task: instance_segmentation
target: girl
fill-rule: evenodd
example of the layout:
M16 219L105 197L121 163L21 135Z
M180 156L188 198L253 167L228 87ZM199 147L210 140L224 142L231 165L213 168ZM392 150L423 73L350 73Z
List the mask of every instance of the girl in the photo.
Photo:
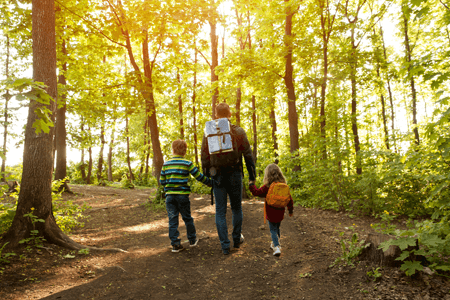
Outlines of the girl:
M270 231L272 239L272 242L270 247L274 250L273 255L276 256L280 256L281 252L281 246L279 242L280 234L280 226L281 222L284 218L285 208L281 208L273 207L267 204L267 201L265 201L266 218L269 222ZM286 180L281 170L277 165L272 163L267 166L264 173L264 177L263 181L264 185L259 189L255 186L254 181L250 181L249 185L250 190L254 196L262 197L266 197L270 188L271 184L278 182L279 183L286 183ZM293 201L291 197L287 205L289 212L289 216L292 217L293 213Z

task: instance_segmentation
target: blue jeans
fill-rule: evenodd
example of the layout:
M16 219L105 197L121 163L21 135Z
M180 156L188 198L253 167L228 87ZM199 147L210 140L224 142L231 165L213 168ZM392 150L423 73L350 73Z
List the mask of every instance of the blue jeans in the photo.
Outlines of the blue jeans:
M194 223L194 220L191 215L189 195L169 194L166 197L166 209L168 214L169 222L169 237L171 241L171 245L180 245L179 233L178 229L179 223L179 213L181 215L186 227L187 235L189 241L196 241L196 231Z
M271 235L274 246L276 247L280 245L279 243L280 233L280 228L281 222L275 223L268 221Z
M240 240L243 220L242 203L242 176L240 170L236 170L228 173L221 173L214 177L214 193L216 201L216 211L215 220L218 234L221 244L222 249L230 249L230 241L228 238L228 232L226 219L227 205L227 194L229 196L232 214L232 221L233 227L232 236L234 243L238 243Z

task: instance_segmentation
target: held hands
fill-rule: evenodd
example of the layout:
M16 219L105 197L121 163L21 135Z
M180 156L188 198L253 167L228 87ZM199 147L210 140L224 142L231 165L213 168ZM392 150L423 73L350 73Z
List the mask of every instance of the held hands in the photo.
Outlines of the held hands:
M255 181L253 180L251 181L249 181L249 185L254 185L255 183Z

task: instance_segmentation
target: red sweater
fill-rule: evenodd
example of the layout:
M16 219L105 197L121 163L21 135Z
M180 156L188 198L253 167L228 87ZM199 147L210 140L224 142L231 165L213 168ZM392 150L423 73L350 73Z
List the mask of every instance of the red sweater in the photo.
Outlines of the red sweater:
M265 203L266 215L266 219L273 223L278 223L282 221L284 217L285 209L286 208L276 208L269 205L268 206L266 201ZM269 190L269 189L270 188L265 185L258 189L254 184L249 185L250 190L254 196L262 197L266 197ZM293 212L293 203L292 196L287 206L290 214L294 213Z

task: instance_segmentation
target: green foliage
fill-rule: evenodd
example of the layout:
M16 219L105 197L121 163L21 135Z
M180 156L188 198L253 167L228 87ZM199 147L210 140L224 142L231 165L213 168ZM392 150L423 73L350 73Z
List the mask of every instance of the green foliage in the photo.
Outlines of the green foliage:
M154 195L150 196L150 198L148 202L146 203L146 207L151 210L162 211L160 210L165 210L165 196L164 189L162 186L158 186L156 190Z
M121 187L125 189L134 189L135 187L131 180L125 175L123 175L122 178L121 182L119 183L121 183Z
M0 264L5 264L10 263L9 259L8 258L12 256L15 256L16 254L12 252L7 253L3 253L3 251L6 246L9 242L6 242L0 249ZM0 274L2 273L1 271Z
M85 249L80 249L78 252L78 254L89 255L90 251L89 248L83 248Z
M204 194L210 194L211 190L211 187L209 187L206 185L196 180L192 177L190 176L188 183L191 189L191 193Z
M348 265L354 267L352 260L362 253L364 248L367 248L370 244L365 242L365 240L358 241L358 233L354 231L354 227L350 227L353 233L350 240L343 238L345 232L340 232L339 236L341 237L340 241L341 249L341 255L329 266L332 267L338 264Z
M35 223L40 222L44 224L45 220L39 218L33 214L34 208L32 207L30 212L24 215L25 218L30 218L33 228L30 232L30 237L28 238L23 239L18 242L21 244L28 244L27 249L30 251L31 247L35 247L39 248L43 246L42 244L45 240L43 237L39 236L39 231L35 229Z
M372 270L367 272L367 276L373 280L374 282L378 280L378 279L382 277L382 273L378 270L380 270L380 267L375 268L377 269L373 268L372 269Z

